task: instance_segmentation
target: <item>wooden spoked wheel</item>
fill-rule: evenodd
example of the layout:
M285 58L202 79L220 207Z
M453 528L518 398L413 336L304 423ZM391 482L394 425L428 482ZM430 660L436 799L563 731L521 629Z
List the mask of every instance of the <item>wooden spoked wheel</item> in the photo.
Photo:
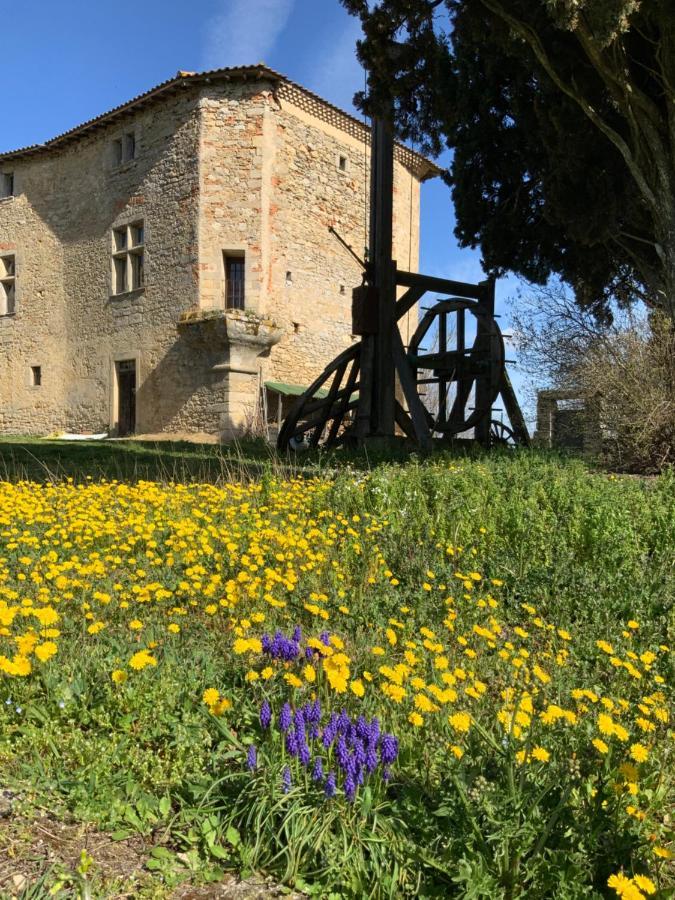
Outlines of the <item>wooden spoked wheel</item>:
M277 446L279 450L298 449L302 446L315 448L321 443L332 446L338 446L348 440L358 399L361 346L360 342L348 348L331 362L325 370L298 399L285 419L278 435Z
M500 330L493 316L483 311L475 301L459 298L451 298L437 303L426 312L412 338L408 350L408 360L415 371L418 386L425 387L424 403L430 417L429 426L431 431L448 437L469 431L488 415L499 393L504 367L504 345ZM424 341L434 346L422 348Z
M518 440L513 430L508 426L502 422L497 420L491 420L490 425L490 445L502 447L513 448L518 445Z

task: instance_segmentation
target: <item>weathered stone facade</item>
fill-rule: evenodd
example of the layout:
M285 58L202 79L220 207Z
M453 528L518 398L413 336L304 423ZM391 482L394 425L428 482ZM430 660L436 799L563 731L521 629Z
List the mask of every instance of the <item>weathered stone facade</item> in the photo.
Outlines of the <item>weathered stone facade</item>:
M0 317L0 431L41 434L57 430L116 433L120 421L119 362L135 369L135 429L137 433L198 431L230 437L244 430L264 379L306 384L351 340L351 290L360 280L360 268L328 230L330 224L361 254L365 243L368 195L369 135L358 121L263 66L194 75L185 72L124 106L43 145L0 155L0 175L11 175L12 196L0 199L0 259L13 257L16 273L14 310ZM399 146L395 166L395 253L401 268L416 271L418 262L420 182L437 172L427 160ZM132 225L142 247L142 274L118 292L113 257L123 227ZM245 258L245 310L226 311L225 261L225 254Z

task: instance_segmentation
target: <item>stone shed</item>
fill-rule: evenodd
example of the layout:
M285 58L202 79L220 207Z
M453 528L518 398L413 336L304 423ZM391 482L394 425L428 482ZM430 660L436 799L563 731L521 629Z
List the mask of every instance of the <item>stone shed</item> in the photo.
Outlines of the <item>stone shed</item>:
M0 154L0 431L7 433L108 432L112 434L206 432L226 439L244 433L250 423L265 382L306 385L351 341L351 290L360 280L360 268L329 231L331 225L361 254L367 239L370 135L365 124L263 65L197 73L183 72L132 100L45 143ZM418 271L420 183L439 172L428 160L400 144L395 151L394 219L395 253L400 268ZM414 330L418 311L413 308L403 330Z

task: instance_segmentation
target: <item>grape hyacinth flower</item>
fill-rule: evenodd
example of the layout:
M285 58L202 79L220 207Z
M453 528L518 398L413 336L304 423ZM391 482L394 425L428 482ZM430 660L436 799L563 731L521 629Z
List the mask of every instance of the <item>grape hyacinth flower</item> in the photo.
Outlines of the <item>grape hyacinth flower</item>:
M356 794L356 784L354 779L352 775L348 774L345 779L344 784L344 790L345 796L349 803L353 802Z
M289 703L285 703L282 708L279 717L279 727L282 732L286 732L290 728L292 721L292 711Z
M312 776L311 776L314 781L321 781L323 778L323 763L321 757L316 757L312 770Z
M324 790L325 796L330 799L334 797L336 792L336 777L335 772L331 771L328 776L325 783Z
M247 766L250 771L254 771L257 766L257 751L256 746L252 744L249 746L247 754Z
M381 739L380 748L380 755L382 763L385 766L391 765L396 759L398 754L398 741L396 737L390 734L384 734Z
M267 730L270 726L272 718L271 706L267 700L264 700L261 706L260 713L260 723L263 729Z
M288 765L284 767L282 774L282 784L283 792L287 794L290 790L292 784L291 771Z
M311 756L309 748L306 743L300 744L299 750L298 757L302 765L305 767L309 766L311 760Z

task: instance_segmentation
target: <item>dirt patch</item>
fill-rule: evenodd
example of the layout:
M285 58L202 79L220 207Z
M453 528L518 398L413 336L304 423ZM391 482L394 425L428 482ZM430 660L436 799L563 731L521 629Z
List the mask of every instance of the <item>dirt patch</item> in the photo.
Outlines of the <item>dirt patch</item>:
M45 816L29 820L11 814L3 817L0 810L0 899L17 900L25 896L36 897L49 896L50 889L59 882L63 883L63 894L60 890L55 896L64 898L80 896L73 889L75 875L83 849L94 860L89 874L93 897L108 900L128 900L144 898L155 900L266 900L283 896L300 899L300 894L291 894L263 878L239 879L228 874L219 882L206 885L193 884L187 881L178 887L169 888L144 868L153 848L153 843L138 836L117 840L89 825L64 823Z

